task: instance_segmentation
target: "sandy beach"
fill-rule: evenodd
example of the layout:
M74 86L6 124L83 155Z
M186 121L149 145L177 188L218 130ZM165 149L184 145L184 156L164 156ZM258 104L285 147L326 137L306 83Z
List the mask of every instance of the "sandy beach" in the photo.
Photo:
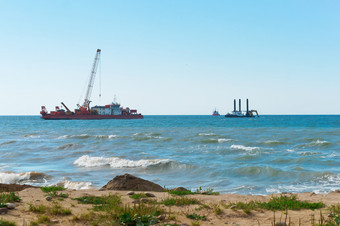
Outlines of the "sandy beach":
M6 214L0 215L0 219L16 223L16 225L36 225L37 219L43 215L48 217L48 222L41 225L52 223L56 225L97 225L88 221L81 220L81 217L91 212L101 212L93 210L93 205L81 203L74 198L95 196L99 197L103 196L116 195L120 198L123 204L130 207L142 205L156 205L164 211L156 218L159 219L156 225L264 225L303 225L308 225L319 224L326 221L331 216L329 209L332 205L339 205L340 201L340 191L336 191L326 194L302 193L296 195L298 200L312 203L317 202L321 202L325 204L324 208L312 210L310 209L279 211L274 211L262 209L254 210L247 212L229 204L241 202L248 203L251 201L268 202L272 197L291 196L291 194L276 194L261 196L230 194L219 194L213 195L199 194L180 196L170 194L167 192L151 192L156 197L145 198L138 201L127 194L130 191L100 190L95 189L87 190L62 190L63 197L53 197L48 201L47 194L40 189L32 187L14 193L20 197L21 201L15 203L15 209L9 210ZM42 205L48 207L57 205L70 210L70 214L64 216L48 213L43 214L34 212L30 210L29 206L37 206ZM200 204L194 204L178 206L177 205L167 206L163 204L158 204L165 200L172 197L198 200ZM202 219L189 219L189 215L205 217ZM147 192L135 192L135 194L144 194ZM98 225L107 225L99 223ZM150 202L146 200L154 200Z

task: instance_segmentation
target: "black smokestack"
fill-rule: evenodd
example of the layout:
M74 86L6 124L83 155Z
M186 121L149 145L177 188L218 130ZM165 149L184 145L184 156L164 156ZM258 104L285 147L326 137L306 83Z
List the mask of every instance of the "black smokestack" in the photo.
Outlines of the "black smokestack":
M241 112L241 99L239 99L239 112Z
M247 98L246 102L247 106L247 115L249 111L249 103Z
M234 99L234 112L236 112L236 99Z

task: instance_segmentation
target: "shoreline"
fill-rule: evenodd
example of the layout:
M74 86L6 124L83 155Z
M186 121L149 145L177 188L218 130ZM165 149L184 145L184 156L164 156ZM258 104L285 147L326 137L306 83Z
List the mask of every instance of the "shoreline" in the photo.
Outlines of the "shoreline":
M59 193L66 194L64 198L53 197L49 202L46 194L38 187L33 187L27 186L22 191L14 191L16 195L20 197L21 201L15 203L15 209L9 211L4 215L0 215L0 219L16 223L16 225L35 225L31 222L36 222L39 217L46 215L54 225L94 225L89 222L79 221L84 214L89 214L92 210L92 205L80 203L75 198L95 196L97 197L115 195L121 199L122 204L127 205L131 208L142 205L157 205L163 210L160 219L156 225L272 225L277 222L286 223L284 225L310 225L327 220L329 217L329 207L336 205L340 206L340 190L334 191L326 194L304 193L287 193L264 195L215 194L211 195L203 194L191 194L183 196L173 195L167 192L141 191L134 191L135 194L141 194L152 193L155 197L135 199L127 193L132 190L113 190L95 189L73 190L68 189L64 190ZM326 205L322 208L313 210L309 209L278 211L262 209L258 209L247 211L243 209L238 209L235 204L240 202L244 203L259 202L268 202L271 198L285 196L289 197L293 195L302 202L316 203L321 202ZM29 211L30 204L34 206L41 205L48 206L59 205L63 208L69 209L72 214L67 216L36 213ZM170 198L198 200L199 204L178 205L168 206L161 204L156 204ZM187 216L199 216L205 219L191 219ZM24 187L21 185L7 185L15 188ZM100 223L96 225L104 225Z

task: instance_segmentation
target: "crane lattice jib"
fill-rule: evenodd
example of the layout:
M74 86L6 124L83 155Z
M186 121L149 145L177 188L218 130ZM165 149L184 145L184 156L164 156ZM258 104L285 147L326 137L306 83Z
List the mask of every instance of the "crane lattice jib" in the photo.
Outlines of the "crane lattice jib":
M97 49L97 50L93 65L91 72L91 73L87 90L85 97L85 99L82 107L88 110L90 110L89 107L90 99L94 82L96 73L97 71L99 61L100 57L101 50L99 49Z

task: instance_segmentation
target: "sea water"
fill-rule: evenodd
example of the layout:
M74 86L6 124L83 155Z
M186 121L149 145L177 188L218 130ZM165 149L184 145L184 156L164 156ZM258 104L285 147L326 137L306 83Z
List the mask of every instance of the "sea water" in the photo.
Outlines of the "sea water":
M267 194L281 192L310 192L323 193L340 189L340 116L262 116L258 118L230 118L211 116L147 116L140 120L44 120L37 116L0 116L0 183L15 183L45 186L60 183L66 187L76 189L99 188L118 175L129 173L154 182L167 188L182 186L194 191L198 188L209 189L223 193L256 194Z

